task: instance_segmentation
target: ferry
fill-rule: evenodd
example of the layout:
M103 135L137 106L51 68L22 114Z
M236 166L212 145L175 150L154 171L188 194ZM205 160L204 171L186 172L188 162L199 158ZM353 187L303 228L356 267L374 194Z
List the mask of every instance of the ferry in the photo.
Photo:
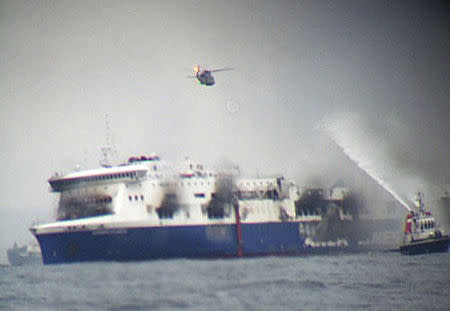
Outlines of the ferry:
M412 211L408 214L405 222L404 237L404 242L400 247L400 253L407 255L413 255L440 252L447 252L449 248L450 238L448 235L443 235L438 226L434 218L429 211L425 211L423 201L423 197L421 193L418 193L417 202L418 207L417 211Z
M66 174L55 174L48 180L51 191L59 196L56 222L32 226L30 230L39 242L44 264L51 264L90 261L131 261L167 258L220 258L253 256L317 254L336 251L353 251L358 249L358 239L367 239L359 229L357 213L360 204L355 201L349 188L336 186L329 190L310 188L304 189L282 176L259 178L242 178L238 168L217 172L206 169L204 165L186 158L181 167L171 167L158 156L153 154L148 156L130 157L127 162L116 166L106 165L96 169L77 171Z

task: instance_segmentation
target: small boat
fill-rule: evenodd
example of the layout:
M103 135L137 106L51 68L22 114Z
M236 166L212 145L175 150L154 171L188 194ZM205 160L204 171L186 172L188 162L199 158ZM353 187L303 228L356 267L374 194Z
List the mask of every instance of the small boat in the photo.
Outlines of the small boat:
M40 247L34 242L24 245L19 245L15 242L13 247L7 250L7 254L8 260L11 266L19 266L38 265L42 264L42 260Z
M404 232L404 242L399 249L402 254L409 255L423 254L427 253L446 252L449 250L450 238L448 235L443 235L438 226L434 218L430 212L424 210L423 197L419 192L417 201L418 203L418 211L412 211L407 215Z

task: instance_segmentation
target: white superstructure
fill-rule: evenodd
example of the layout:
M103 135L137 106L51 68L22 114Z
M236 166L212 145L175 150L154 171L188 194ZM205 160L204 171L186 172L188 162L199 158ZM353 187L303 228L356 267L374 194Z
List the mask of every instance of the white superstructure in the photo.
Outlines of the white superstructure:
M262 221L271 222L289 221L295 219L295 202L298 198L297 186L281 177L267 178L243 179L233 174L219 174L206 168L201 164L186 160L183 166L176 170L170 168L161 161L159 156L151 156L131 157L127 163L116 166L76 172L62 175L56 174L49 179L52 191L60 194L57 217L58 221L54 223L35 227L38 233L60 231L63 227L67 230L86 230L101 226L105 228L156 226L218 224L233 224L236 220L233 204L239 203L241 223L249 223Z

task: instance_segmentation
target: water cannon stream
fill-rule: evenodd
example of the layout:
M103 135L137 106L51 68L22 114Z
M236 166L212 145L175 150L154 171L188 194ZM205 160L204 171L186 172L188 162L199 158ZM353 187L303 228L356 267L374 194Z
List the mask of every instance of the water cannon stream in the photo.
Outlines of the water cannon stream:
M387 192L398 202L409 211L413 209L404 198L399 194L381 177L379 172L376 169L372 161L370 161L366 153L362 151L354 140L344 128L334 121L335 122L324 122L317 128L333 141L345 155L372 179Z

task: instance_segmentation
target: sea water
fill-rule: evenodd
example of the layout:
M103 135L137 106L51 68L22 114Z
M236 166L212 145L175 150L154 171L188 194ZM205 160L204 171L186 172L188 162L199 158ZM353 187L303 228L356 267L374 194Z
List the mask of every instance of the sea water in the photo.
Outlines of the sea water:
M349 255L290 257L270 257L245 259L189 260L185 259L119 263L115 262L85 263L30 267L0 267L0 310L236 310L434 310L450 310L450 253L413 256L404 256L397 253L386 253L380 252Z

